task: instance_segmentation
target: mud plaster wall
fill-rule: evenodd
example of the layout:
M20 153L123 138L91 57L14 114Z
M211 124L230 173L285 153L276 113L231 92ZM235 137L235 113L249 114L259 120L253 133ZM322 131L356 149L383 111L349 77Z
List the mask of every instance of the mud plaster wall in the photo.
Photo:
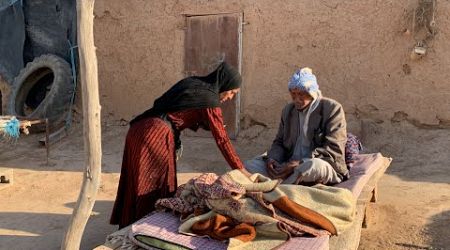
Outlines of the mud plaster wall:
M264 0L243 1L229 0L185 0L145 1L97 0L95 8L95 36L99 66L100 88L104 119L129 119L151 106L153 100L183 76L184 30L184 14L197 14L231 12L243 12L245 24L243 32L243 85L241 118L256 121L276 128L281 108L290 100L286 87L290 75L300 66L311 66L315 72L324 95L334 98L342 103L349 117L360 119L368 118L378 122L407 120L418 126L433 127L446 127L450 125L450 25L450 0L438 0L437 20L438 34L430 44L427 56L418 61L411 61L409 56L415 42L412 36L404 35L403 30L411 26L408 17L415 1L399 0L329 0L325 1L293 0L278 1Z

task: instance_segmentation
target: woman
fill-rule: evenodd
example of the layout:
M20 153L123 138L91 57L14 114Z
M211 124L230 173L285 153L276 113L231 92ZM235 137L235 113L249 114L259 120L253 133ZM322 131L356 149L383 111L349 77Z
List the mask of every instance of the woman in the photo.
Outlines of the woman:
M117 196L111 217L110 224L118 224L120 228L125 227L153 211L156 200L172 196L177 189L176 166L176 150L182 147L179 139L180 131L187 128L195 131L200 127L210 130L218 146L231 168L240 169L247 175L249 175L235 151L224 128L220 103L230 100L240 90L241 78L237 71L225 63L221 63L215 71L204 77L193 76L181 80L154 102L154 106L130 122L130 128L127 135Z

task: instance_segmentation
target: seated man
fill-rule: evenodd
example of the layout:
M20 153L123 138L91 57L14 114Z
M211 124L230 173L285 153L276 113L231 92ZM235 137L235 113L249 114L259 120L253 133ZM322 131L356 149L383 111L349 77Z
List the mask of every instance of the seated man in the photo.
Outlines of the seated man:
M318 183L327 184L336 184L348 179L349 173L345 161L345 146L347 137L345 116L342 106L336 101L322 96L315 76L309 68L303 68L295 73L290 80L288 86L293 102L286 105L282 112L278 133L267 155L257 157L244 163L247 170L252 173L260 173L269 177L283 180L284 184L294 184L313 185Z

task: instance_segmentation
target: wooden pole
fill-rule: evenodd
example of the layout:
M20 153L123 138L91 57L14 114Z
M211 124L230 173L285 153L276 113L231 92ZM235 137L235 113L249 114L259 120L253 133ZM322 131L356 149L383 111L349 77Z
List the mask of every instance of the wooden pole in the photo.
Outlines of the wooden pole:
M101 167L101 136L100 109L98 82L97 61L94 43L93 26L93 12L95 0L77 0L78 43L80 59L80 75L82 90L83 114L84 139L85 159L86 168L81 189L76 206L73 212L71 220L62 242L61 249L70 250L75 250L80 248L81 239L86 225L93 208L100 183Z

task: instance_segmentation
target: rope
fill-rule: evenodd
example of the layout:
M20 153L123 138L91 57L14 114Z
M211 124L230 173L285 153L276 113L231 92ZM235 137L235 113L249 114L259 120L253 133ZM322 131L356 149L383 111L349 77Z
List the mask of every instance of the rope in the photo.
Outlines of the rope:
M76 59L75 56L74 49L79 47L77 45L73 46L72 45L69 39L68 41L70 48L69 48L71 60L71 67L73 83L73 92L71 97L70 106L67 118L66 117L66 122L65 126L66 130L69 129L72 123L72 109L76 92L77 82L77 76L75 60Z
M10 0L9 3L10 6L14 5L16 2L20 1L21 6L23 6L23 0Z
M417 44L422 43L418 46L424 46L426 41L433 39L436 34L436 13L437 9L436 4L436 0L418 0L418 4L413 13L413 20L412 29L414 36L415 41L416 40ZM425 30L427 36L423 37L415 37L419 34L421 30Z
M0 11L2 11L12 6L17 2L20 1L21 7L23 7L23 0L9 0L9 2L6 2L2 5L0 5Z
M1 133L6 137L15 138L13 139L18 139L20 135L20 122L17 118L13 116L8 120L5 121L7 122L1 122L0 125L0 133Z

